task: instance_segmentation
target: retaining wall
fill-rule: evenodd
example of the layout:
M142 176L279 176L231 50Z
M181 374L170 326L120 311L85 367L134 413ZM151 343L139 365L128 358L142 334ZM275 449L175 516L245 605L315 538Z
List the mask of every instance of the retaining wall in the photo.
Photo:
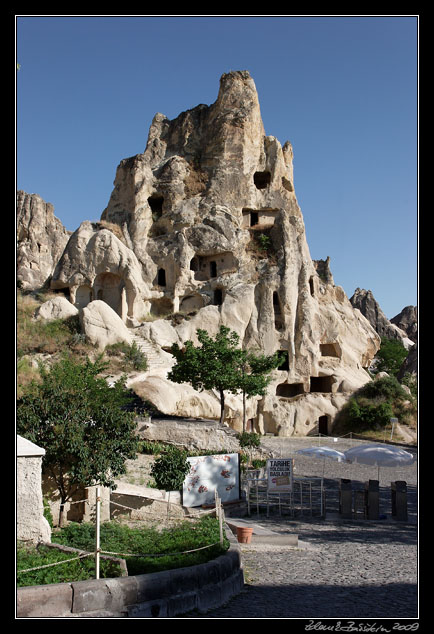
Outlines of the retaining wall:
M17 618L77 617L92 618L165 618L183 614L196 609L201 613L224 604L243 589L244 581L240 548L231 530L225 524L225 531L230 543L228 551L219 557L204 564L172 570L134 576L17 588Z

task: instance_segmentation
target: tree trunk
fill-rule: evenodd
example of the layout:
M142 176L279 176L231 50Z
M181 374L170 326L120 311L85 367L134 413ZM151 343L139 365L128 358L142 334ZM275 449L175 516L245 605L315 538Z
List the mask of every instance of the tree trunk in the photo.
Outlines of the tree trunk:
M61 500L59 510L59 515L58 524L60 528L63 528L65 524L65 509L64 507L67 499L62 497Z
M224 391L222 390L220 390L220 403L221 407L220 418L220 424L223 425L224 419L224 408L225 404Z
M243 391L243 432L247 431L246 430L246 394L244 390Z

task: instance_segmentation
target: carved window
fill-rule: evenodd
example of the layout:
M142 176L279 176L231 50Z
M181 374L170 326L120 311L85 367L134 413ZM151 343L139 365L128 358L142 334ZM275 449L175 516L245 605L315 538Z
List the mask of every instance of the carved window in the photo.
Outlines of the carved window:
M213 304L218 306L222 304L223 302L223 293L222 289L218 288L214 290L213 297Z
M289 354L287 350L279 350L282 361L280 365L278 366L278 370L285 371L289 371Z
M314 282L313 277L310 277L309 281L309 285L310 291L311 296L314 296Z
M298 395L304 394L304 385L301 383L295 383L291 384L287 383L281 383L276 388L276 396L278 396L286 398L290 398L294 397Z
M323 376L321 377L310 377L310 392L330 393L332 390L333 376Z
M159 287L160 286L166 286L166 273L164 268L160 268L158 271L158 275L157 279Z
M152 215L154 221L158 220L161 216L163 212L163 205L164 199L162 195L154 194L148 198L148 203L151 209Z
M264 189L270 184L271 180L271 173L268 171L264 171L262 172L255 172L254 177L254 182L255 186L259 189Z

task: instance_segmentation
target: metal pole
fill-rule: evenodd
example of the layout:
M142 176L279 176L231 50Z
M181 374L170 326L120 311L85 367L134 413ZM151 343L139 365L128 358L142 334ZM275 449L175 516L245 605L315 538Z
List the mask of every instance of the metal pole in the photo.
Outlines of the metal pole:
M99 571L100 565L100 506L101 500L100 491L100 487L96 487L96 529L95 552L95 561L96 575L96 579L100 579L100 569Z
M223 511L222 506L221 499L218 498L218 507L219 513L218 511L219 523L219 529L220 545L223 549Z

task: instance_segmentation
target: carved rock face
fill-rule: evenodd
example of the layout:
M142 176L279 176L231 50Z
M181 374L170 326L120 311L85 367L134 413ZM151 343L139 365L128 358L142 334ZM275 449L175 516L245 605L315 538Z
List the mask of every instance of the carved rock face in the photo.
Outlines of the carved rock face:
M17 279L24 289L34 289L42 287L50 278L58 261L61 256L70 236L69 232L65 229L60 221L54 215L54 208L50 203L46 203L38 194L28 194L22 191L17 191Z
M84 223L71 238L53 276L52 287L69 287L74 304L104 299L127 325L136 325L149 312L156 318L182 311L185 318L172 325L172 341L194 340L197 327L215 334L221 324L238 332L242 345L259 349L268 355L279 349L287 353L286 365L274 373L268 396L255 403L255 427L262 432L304 435L315 428L321 415L330 422L349 394L370 379L365 370L378 348L380 339L366 319L352 307L342 288L335 286L329 267L312 261L307 244L303 219L294 191L291 144L265 135L255 84L246 70L223 74L217 99L211 106L200 105L170 121L162 114L154 115L144 153L121 161L117 169L113 192L99 224ZM234 398L226 416L233 426L239 427L242 401ZM163 381L168 391L176 388L165 379L161 366L154 371L151 363L147 376L158 375L161 380L149 388L148 398ZM150 328L136 329L148 340ZM181 400L160 398L162 405ZM146 397L146 381L141 383L141 395ZM177 414L175 404L166 413Z

